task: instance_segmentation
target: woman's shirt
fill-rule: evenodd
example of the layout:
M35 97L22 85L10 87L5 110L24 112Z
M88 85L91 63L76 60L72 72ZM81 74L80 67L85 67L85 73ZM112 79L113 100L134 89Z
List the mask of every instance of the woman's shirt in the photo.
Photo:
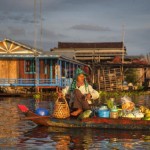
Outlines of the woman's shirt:
M94 90L92 86L91 85L87 85L89 86L85 88L85 85L82 85L79 87L76 86L76 89L80 90L83 95L89 94L90 93L92 97L90 98L94 100L99 98L99 94L98 91ZM66 94L71 94L72 95L72 91L71 93L69 93L69 86L66 86L62 91L62 92L65 97ZM71 97L72 100L72 96Z

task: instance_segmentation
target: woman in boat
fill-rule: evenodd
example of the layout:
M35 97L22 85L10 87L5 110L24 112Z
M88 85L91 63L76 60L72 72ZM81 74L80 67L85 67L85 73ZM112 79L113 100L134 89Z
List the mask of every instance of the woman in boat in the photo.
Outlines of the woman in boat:
M72 82L70 86L67 86L60 92L58 94L59 97L65 96L69 96L70 99L69 104L70 107L73 112L71 112L72 117L73 116L77 116L82 112L90 109L90 106L88 102L90 102L91 99L95 100L99 98L99 94L96 90L95 91L91 85L89 85L86 79L87 75L84 71L79 68L77 68L75 72L75 75Z

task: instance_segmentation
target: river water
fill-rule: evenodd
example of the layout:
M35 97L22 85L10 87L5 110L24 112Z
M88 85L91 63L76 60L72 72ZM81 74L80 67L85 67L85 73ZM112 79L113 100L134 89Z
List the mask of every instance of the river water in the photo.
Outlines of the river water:
M35 105L35 101L31 98L20 98L13 97L9 98L0 98L0 149L4 150L15 149L24 149L43 150L47 149L70 150L86 150L90 149L97 150L101 149L116 150L134 150L132 149L139 150L150 150L150 131L129 131L115 130L93 129L69 129L65 128L47 127L42 127L36 126L33 122L25 120L24 115L18 110L17 105L19 104L23 104L27 105L30 109L34 109ZM35 107L39 107L49 108L50 101L43 101L37 104L40 105ZM146 97L146 103L148 103L148 99L150 99Z

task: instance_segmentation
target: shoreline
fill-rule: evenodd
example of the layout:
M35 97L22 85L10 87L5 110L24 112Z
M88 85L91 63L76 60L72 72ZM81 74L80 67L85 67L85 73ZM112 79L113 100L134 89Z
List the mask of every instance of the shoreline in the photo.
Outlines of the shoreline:
M34 94L36 94L36 92L28 93L12 93L6 92L8 93L0 93L0 96L3 97L33 97ZM128 93L126 94L130 93L134 93L132 94L139 92L137 93L150 94L150 90L143 91L141 90L142 91L134 90L132 91L108 91L110 92L106 91L98 91L99 93L103 95L103 94L107 94L105 95L112 93L112 94L115 93ZM53 91L48 92L50 93L44 93L44 92L39 94L44 97L47 96L45 97L49 96L53 96L57 93Z

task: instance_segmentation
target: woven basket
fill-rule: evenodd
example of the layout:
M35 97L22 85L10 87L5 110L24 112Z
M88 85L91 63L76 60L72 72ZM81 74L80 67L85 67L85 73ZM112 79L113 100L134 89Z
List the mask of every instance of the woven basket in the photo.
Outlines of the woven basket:
M70 117L70 110L67 102L65 98L60 98L62 99L58 98L55 103L54 107L53 116L55 118L61 118L61 119Z

